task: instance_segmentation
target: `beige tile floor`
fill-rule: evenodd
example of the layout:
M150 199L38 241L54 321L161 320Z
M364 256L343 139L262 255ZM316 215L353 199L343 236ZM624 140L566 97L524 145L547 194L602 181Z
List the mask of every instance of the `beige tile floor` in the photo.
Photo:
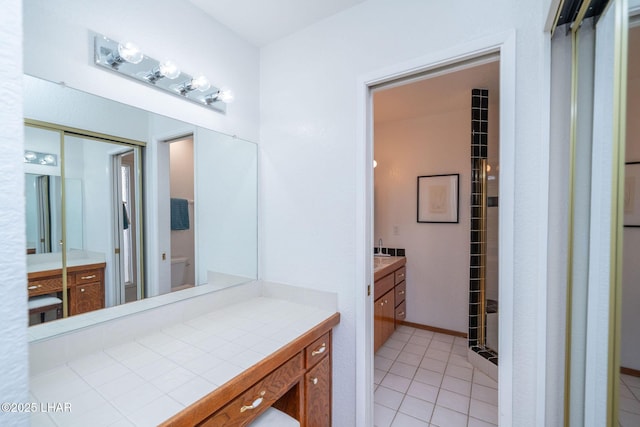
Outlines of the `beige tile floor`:
M640 426L640 377L637 377L621 374L620 383L619 408L619 425L622 427L636 427Z
M424 427L428 426L449 427L489 427L498 425L498 394L496 382L472 366L467 360L467 344L465 339L404 326L400 326L375 355L374 426L379 427Z

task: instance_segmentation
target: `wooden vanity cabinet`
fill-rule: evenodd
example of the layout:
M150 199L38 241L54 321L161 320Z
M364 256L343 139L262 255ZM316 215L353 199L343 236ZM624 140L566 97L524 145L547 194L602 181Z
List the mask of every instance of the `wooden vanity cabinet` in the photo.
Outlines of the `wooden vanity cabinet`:
M99 309L104 308L104 275L105 263L91 264L91 265L67 267L67 287L69 315L75 315ZM30 297L52 293L62 294L62 269L28 273L28 293Z
M392 289L375 301L374 310L374 351L377 351L393 333L395 329L395 320L394 316L395 310L395 299L394 290Z
M396 284L394 288L395 298L394 304L395 306L394 321L395 325L402 321L406 320L406 267L402 267L395 272L394 271L395 282Z
M270 406L274 407L300 421L301 427L331 427L332 369L332 341L331 329L339 323L340 314L336 313L325 321L256 364L163 423L162 427L193 426L222 427L247 426Z
M304 370L302 354L301 352L279 367L253 386L202 422L198 426L208 427L242 426L256 417L265 409L272 405L292 387L299 379Z
M80 314L103 308L104 308L104 268L96 268L76 272L68 274L69 298L69 315L75 315Z
M307 370L304 381L304 403L305 413L303 425L307 427L331 427L331 410L332 384L331 375L332 371L331 362L331 334L327 333L305 349L307 366Z
M375 273L374 292L374 352L378 350L394 332L396 325L406 319L406 258L401 259L385 268Z

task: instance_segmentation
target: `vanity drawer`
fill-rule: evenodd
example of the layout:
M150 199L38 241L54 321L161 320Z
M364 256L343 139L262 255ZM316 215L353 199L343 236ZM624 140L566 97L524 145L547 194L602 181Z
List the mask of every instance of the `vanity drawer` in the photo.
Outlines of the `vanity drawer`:
M394 273L392 273L376 281L374 285L374 300L376 300L385 294L395 286L394 279Z
M405 301L406 295L406 282L402 282L396 286L395 289L395 304L398 305L403 302Z
M406 267L404 266L398 269L394 272L395 276L395 282L394 284L396 285L400 283L406 279Z
M77 285L96 282L101 282L103 278L103 269L91 269L93 270L88 270L74 273L69 275L69 284Z
M300 352L245 392L233 400L227 405L202 422L199 426L218 427L244 426L269 407L292 387L295 383L299 382L304 373L302 352Z
M325 356L331 352L331 337L330 332L328 332L310 345L306 347L305 352L305 367L308 369L314 365L318 362Z
M406 301L403 301L402 303L395 308L395 319L396 323L399 321L404 321L406 318Z
M33 296L41 295L50 293L59 292L62 290L62 276L57 276L55 277L51 277L34 280L29 280L27 285L28 289L28 294L30 297Z

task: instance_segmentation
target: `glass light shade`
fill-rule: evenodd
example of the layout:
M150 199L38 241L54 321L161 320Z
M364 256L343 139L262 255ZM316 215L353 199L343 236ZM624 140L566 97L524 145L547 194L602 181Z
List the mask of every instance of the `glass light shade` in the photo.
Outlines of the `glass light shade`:
M169 79L174 79L178 77L181 73L180 69L175 62L169 60L165 60L159 64L159 70L161 75Z
M211 86L211 85L208 79L203 75L197 75L199 76L193 78L191 82L191 87L198 90L202 92L208 90Z
M43 157L44 161L48 164L54 163L55 161L55 157L53 155L49 154L48 154Z
M226 88L225 88L223 89L222 89L218 92L217 99L223 102L228 104L234 101L234 94L230 89Z
M32 161L36 159L37 155L33 152L27 151L29 152L25 152L24 157L27 161Z
M139 48L134 44L130 42L126 42L125 44L118 44L118 53L120 57L126 61L134 64L138 64L142 61L144 56Z
M373 163L373 168L376 168L377 166L377 162L374 158Z

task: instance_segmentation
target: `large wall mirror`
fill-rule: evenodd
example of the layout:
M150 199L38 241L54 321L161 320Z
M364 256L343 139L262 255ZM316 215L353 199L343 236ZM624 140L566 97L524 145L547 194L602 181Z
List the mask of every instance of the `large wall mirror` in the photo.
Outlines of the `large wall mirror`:
M74 323L86 325L90 318L103 319L105 309L167 293L189 295L189 288L206 284L211 291L257 279L257 145L253 143L125 105L30 76L24 76L26 245L30 302L48 298L49 306L30 315L30 323L45 326L30 329L32 338L39 338L52 331L72 328ZM134 312L140 305L128 304Z

